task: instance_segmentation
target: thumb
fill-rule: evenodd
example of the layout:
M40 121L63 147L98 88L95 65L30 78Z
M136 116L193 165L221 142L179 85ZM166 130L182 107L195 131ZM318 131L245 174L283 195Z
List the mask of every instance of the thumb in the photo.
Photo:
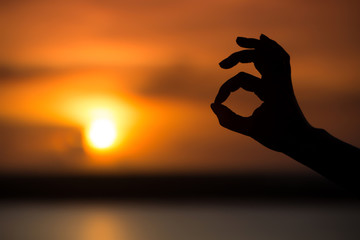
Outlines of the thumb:
M212 103L211 106L212 111L214 112L217 117L220 124L222 126L230 130L241 133L247 135L248 135L251 125L251 123L250 118L240 116L235 113L227 107L225 105L216 103Z

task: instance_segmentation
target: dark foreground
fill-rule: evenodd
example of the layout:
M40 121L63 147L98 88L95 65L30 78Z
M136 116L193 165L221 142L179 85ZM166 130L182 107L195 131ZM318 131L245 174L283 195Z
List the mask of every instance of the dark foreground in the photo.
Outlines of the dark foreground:
M269 240L274 239L315 240L360 239L360 205L358 200L334 185L319 177L287 176L202 175L188 176L26 176L0 176L1 195L0 202L0 239L5 240L64 240L96 240L100 239L113 240L186 240L235 240L240 239Z
M152 175L110 176L106 175L100 176L34 176L16 175L0 176L1 201L28 200L42 200L46 201L63 200L118 200L141 201L184 201L225 200L248 201L261 200L308 201L324 200L329 201L356 200L350 193L320 177L308 176L282 176L260 175L244 175L228 174L216 175Z

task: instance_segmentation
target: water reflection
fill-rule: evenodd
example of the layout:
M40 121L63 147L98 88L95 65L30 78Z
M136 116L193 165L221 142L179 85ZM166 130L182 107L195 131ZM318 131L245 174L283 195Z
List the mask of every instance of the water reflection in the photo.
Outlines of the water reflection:
M78 235L75 239L97 240L101 239L112 240L126 239L130 239L130 236L126 235L124 230L126 230L126 223L122 221L123 219L116 218L116 214L110 212L102 209L95 209L95 211L90 211L86 214L84 216L81 220L79 224L79 230Z
M358 203L347 204L343 203L335 204L325 204L320 203L291 205L287 204L234 204L226 205L196 204L192 205L188 204L141 204L137 205L123 204L112 204L66 203L38 204L0 203L0 240L26 240L30 239L43 240L116 240L181 240L185 239L196 240L207 240L224 239L228 240L243 239L325 239L329 240L336 239L360 239L360 207Z

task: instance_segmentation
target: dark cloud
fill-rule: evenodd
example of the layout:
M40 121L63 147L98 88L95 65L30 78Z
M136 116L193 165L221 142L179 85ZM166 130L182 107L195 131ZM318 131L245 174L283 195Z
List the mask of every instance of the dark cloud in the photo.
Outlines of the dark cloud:
M0 79L1 81L5 81L14 78L21 78L19 79L25 78L34 77L51 74L55 73L54 69L52 69L44 67L24 67L0 66Z
M113 66L107 67L97 65L95 66L90 64L76 65L69 65L60 67L61 66L42 66L14 65L0 65L0 81L11 81L15 79L18 81L36 81L42 77L47 77L58 76L63 74L83 72L88 72L94 70L103 70L105 69L109 71L114 71L116 70Z
M151 73L148 82L139 91L144 95L154 97L172 98L186 100L205 100L209 101L209 98L212 98L215 93L220 83L220 79L224 77L213 70L197 68L196 65L193 65L185 63L176 63L170 66L156 69Z
M12 170L16 171L41 169L54 171L74 168L83 163L85 155L82 143L82 136L79 129L72 127L38 124L25 123L6 121L2 120L0 123L0 143L1 155L0 155L2 171Z

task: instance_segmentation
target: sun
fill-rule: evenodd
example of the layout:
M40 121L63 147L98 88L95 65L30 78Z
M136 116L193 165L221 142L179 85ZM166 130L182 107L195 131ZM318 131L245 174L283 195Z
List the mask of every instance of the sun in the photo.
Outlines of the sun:
M117 131L115 123L111 119L105 118L99 118L97 119L96 119L91 122L87 132L87 139L91 146L97 149L105 149L110 147L114 144L117 137Z

